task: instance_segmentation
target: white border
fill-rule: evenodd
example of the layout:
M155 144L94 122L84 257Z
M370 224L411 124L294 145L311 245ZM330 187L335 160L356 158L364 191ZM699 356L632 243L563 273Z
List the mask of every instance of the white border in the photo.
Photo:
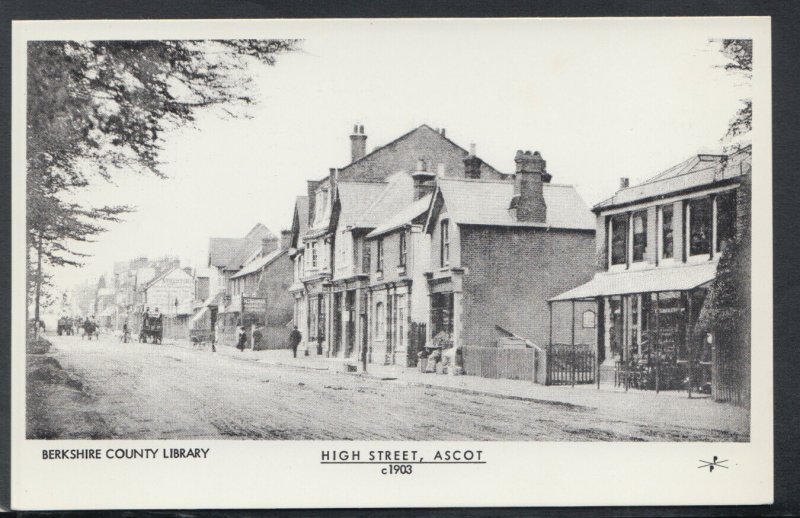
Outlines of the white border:
M707 27L709 35L723 33L754 39L753 204L753 307L759 309L753 318L751 443L615 443L465 442L460 443L264 441L43 441L25 440L24 352L25 206L25 116L26 40L33 39L233 38L242 37L319 37L345 30L374 31L403 24L405 30L427 27L467 30L474 25L502 23L517 28L538 22L530 19L482 20L284 20L13 22L12 190L13 231L12 274L12 504L14 509L161 508L203 508L416 506L446 506L756 504L773 502L772 386L772 345L771 108L771 59L770 18L762 18L554 19L547 23L563 24L565 30L584 30L595 24L665 24L675 24L676 32L685 27ZM318 466L321 448L369 449L378 445L383 448L422 449L465 447L483 450L489 465L421 468L411 477L381 477L374 466ZM214 452L204 463L153 461L123 462L42 462L42 447L106 447L111 445L145 447L210 446ZM696 470L696 460L713 455L730 460L730 470Z

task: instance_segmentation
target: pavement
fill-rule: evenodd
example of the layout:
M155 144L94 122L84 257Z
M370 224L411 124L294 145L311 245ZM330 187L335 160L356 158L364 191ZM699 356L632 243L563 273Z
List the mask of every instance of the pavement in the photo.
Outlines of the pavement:
M397 383L469 394L478 394L501 398L579 406L598 410L609 415L625 415L633 419L656 422L660 424L692 427L709 425L738 434L749 435L750 421L750 410L725 403L714 402L709 396L694 394L690 399L687 392L682 390L661 391L626 389L610 384L585 384L572 386L560 385L547 386L523 380L483 378L478 376L424 373L415 368L393 365L367 364L367 372L362 372L361 362L350 359L332 358L317 355L293 357L291 350L268 350L254 351L247 349L240 351L233 347L219 346L216 353L250 359L262 363L273 365L333 372L337 374L393 381ZM178 347L193 347L188 341L172 341ZM355 367L356 371L349 370L347 366Z

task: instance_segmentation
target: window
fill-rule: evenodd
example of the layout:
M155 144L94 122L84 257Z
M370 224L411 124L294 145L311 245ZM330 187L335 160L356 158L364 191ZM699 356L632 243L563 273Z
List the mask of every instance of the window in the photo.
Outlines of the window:
M595 315L594 311L590 310L583 311L582 320L582 324L583 328L595 328Z
M689 225L688 240L689 256L710 254L711 250L712 230L712 205L711 198L707 197L689 201L688 206L688 213Z
M450 252L449 229L449 220L446 219L441 221L440 226L441 233L440 254L440 266L445 267L449 265Z
M647 248L647 214L644 210L639 212L633 213L632 218L632 229L633 233L632 240L632 262L640 262L644 260Z
M669 259L673 258L673 205L665 205L661 207L661 257L664 259Z
M612 217L610 222L611 234L610 238L611 258L611 265L626 264L627 253L628 227L628 214L620 214Z
M353 268L353 272L357 274L357 270L359 262L359 244L356 239L352 239L352 246Z
M399 236L399 266L406 267L407 255L406 232L402 231Z
M716 198L717 231L716 244L716 252L721 252L725 243L730 241L735 237L736 223L737 203L735 191L729 191L719 194Z
M370 249L371 243L365 240L363 241L362 268L362 273L369 273L371 266L370 261L371 263L371 251Z
M311 256L311 267L316 269L318 260L317 253L316 242L311 242L309 244Z
M376 243L376 271L381 273L384 269L383 252L383 238L379 238Z
M378 340L382 340L385 336L385 324L386 320L385 309L383 302L378 302L376 305L375 333L376 334L375 339Z

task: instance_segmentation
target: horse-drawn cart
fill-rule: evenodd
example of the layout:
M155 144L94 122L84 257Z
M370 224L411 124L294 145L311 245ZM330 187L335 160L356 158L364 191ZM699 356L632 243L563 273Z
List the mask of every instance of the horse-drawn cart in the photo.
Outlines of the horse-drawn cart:
M155 343L162 344L163 328L163 318L162 314L157 316L148 316L144 317L142 327L140 331L139 338L139 342L147 343L149 338L151 343Z

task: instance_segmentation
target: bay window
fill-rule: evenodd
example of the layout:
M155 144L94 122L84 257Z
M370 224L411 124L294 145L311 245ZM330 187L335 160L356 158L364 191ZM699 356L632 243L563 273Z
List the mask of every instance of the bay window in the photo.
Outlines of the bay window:
M402 230L399 236L399 266L404 267L406 266L407 257L407 253L406 232Z
M384 247L383 238L379 238L376 242L376 272L383 272L384 268Z

